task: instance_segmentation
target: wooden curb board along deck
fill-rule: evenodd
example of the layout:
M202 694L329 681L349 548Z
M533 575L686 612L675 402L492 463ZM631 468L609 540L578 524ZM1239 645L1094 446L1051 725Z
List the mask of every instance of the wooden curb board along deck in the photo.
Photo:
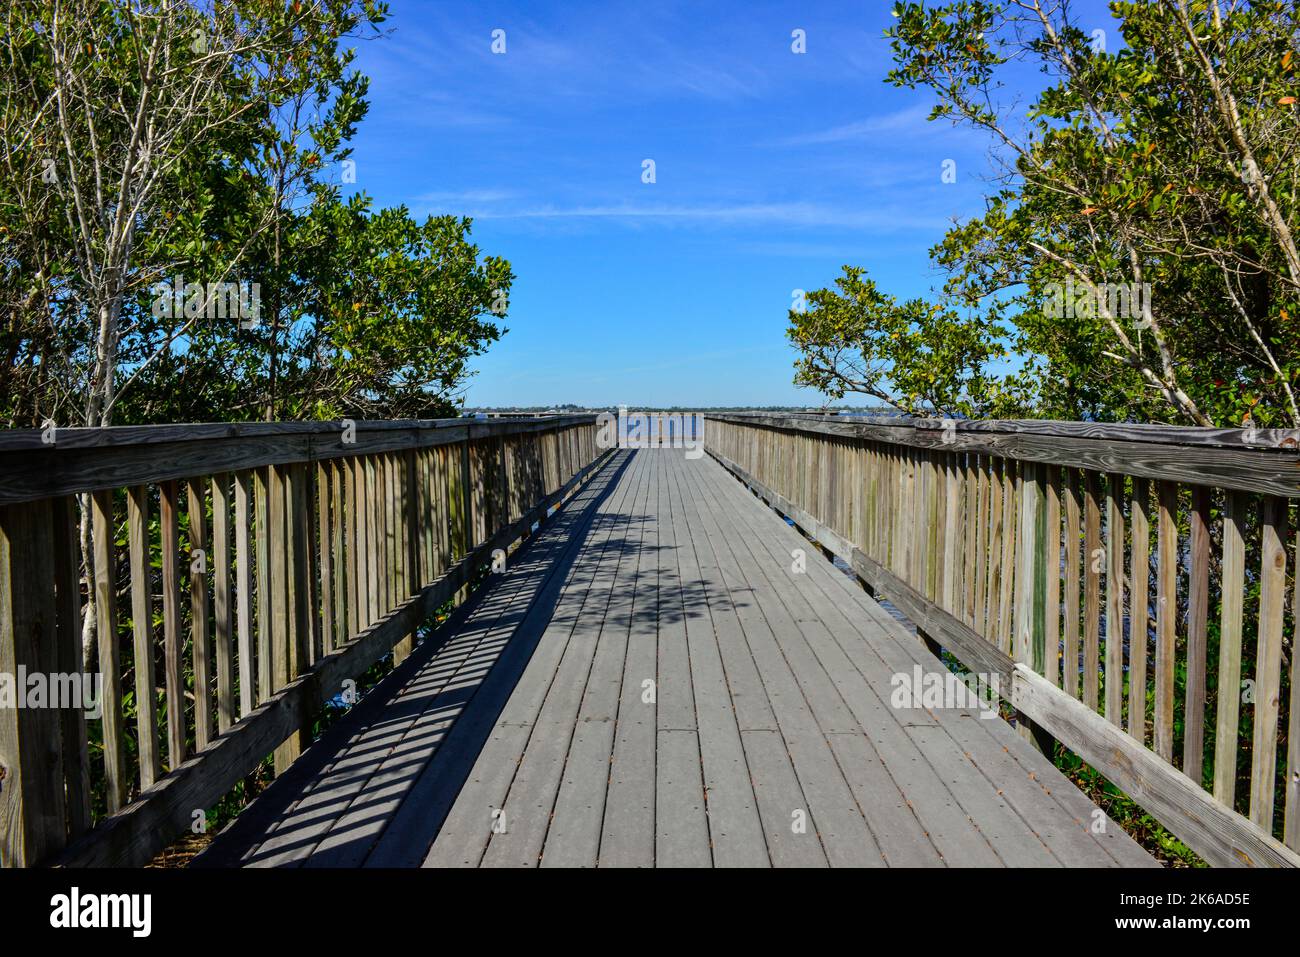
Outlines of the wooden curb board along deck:
M512 558L508 568L320 740L199 857L201 865L311 866L1153 866L1155 862L1007 724L970 708L896 709L890 705L892 675L943 667L902 625L710 458L687 459L682 450L622 450Z

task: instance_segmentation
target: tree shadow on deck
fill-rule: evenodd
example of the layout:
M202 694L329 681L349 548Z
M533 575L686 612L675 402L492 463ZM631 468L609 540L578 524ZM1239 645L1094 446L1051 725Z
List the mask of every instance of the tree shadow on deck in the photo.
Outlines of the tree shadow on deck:
M510 572L479 590L276 781L196 860L194 866L418 866L423 860L544 635L568 635L570 629L600 621L605 628L626 629L632 640L655 640L656 630L694 618L708 619L708 596L701 581L680 581L672 546L641 535L656 517L627 511L599 512L622 480L636 453L619 452L591 482L592 498L576 513L572 504L510 558ZM611 574L616 561L621 571L607 597L561 602L564 584L572 579L585 594L582 576ZM563 521L571 531L557 535ZM637 562L635 573L622 567ZM652 601L640 598L651 589Z

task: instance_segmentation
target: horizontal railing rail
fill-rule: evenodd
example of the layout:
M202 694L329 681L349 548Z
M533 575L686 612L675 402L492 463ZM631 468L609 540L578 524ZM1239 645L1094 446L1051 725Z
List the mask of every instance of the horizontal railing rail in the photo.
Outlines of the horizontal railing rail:
M706 420L705 449L913 621L926 639L981 675L1021 714L1099 770L1208 862L1219 865L1300 865L1300 712L1294 651L1300 588L1293 571L1300 560L1300 432L1285 430L1231 430L1132 425L709 413Z
M467 419L170 425L90 429L70 428L0 432L0 504L183 478L197 471L232 471L404 451L499 437L552 431L596 420L593 414L533 419L480 421Z
M319 708L391 650L397 662L410 652L417 629L592 473L602 460L594 414L533 419L187 425L0 433L0 682L6 682L11 700L0 702L0 864L136 864L147 862L272 754L279 774L307 747ZM81 700L57 697L80 677Z

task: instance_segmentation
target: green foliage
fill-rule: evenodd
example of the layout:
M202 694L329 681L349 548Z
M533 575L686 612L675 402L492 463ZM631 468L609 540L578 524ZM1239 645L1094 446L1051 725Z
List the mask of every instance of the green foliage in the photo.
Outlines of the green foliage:
M1058 747L1055 758L1056 766L1113 820L1148 851L1152 853L1167 866L1180 867L1204 867L1208 866L1197 854L1180 841L1115 785L1067 749Z
M917 298L903 303L880 291L861 269L846 266L834 290L822 289L808 294L806 310L790 310L788 336L800 352L795 383L821 390L834 400L853 392L871 395L910 414L973 417L1011 417L1025 408L1025 388L1015 376L996 377L988 372L991 363L1007 355L997 317L975 313L961 314Z
M469 374L467 362L499 337L512 275L508 262L483 255L469 240L470 221L445 216L417 223L404 208L374 210L367 195L342 193L354 163L349 143L367 112L368 79L354 69L352 39L379 33L387 5L364 0L270 3L259 0L107 0L16 0L0 17L0 163L0 306L7 320L0 326L0 412L10 425L131 423L337 416L446 415ZM176 285L227 283L260 288L258 321L227 314L189 293L197 309L159 309Z
M1297 145L1300 141L1296 72L1300 14L1293 3L1215 4L1147 1L1112 3L1125 45L1111 52L1071 19L1069 6L963 0L946 4L898 3L890 31L896 63L889 82L934 93L932 118L982 130L992 139L999 165L983 214L951 230L931 253L948 275L937 303L903 310L916 336L927 336L918 318L964 309L981 317L961 322L996 361L1001 347L1021 358L1024 370L1005 382L1009 394L1033 400L1025 413L1054 418L1300 427L1300 254L1297 250ZM814 357L815 365L877 359L876 340L895 310L866 309L866 334ZM1004 82L1006 71L1035 65L1047 79L1027 111L1017 112ZM966 361L939 367L946 380L936 394L960 395L974 374ZM842 376L809 376L806 350L798 369L804 384L852 387L853 367ZM1075 283L1087 307L1062 315L1060 289ZM1124 308L1120 288L1138 291L1143 308ZM819 341L795 338L801 349L817 350ZM963 352L971 362L980 358L979 347ZM912 401L899 386L903 408Z

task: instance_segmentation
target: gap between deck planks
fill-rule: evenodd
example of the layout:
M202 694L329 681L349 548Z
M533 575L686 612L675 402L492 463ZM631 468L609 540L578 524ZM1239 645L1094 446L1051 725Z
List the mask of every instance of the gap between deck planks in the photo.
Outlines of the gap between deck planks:
M687 459L681 450L620 451L576 498L512 558L509 568L317 744L225 833L199 862L261 866L1153 866L1153 860L1008 725L968 709L896 710L889 703L893 673L943 668L898 622L710 458ZM795 571L795 549L804 550L803 571Z

